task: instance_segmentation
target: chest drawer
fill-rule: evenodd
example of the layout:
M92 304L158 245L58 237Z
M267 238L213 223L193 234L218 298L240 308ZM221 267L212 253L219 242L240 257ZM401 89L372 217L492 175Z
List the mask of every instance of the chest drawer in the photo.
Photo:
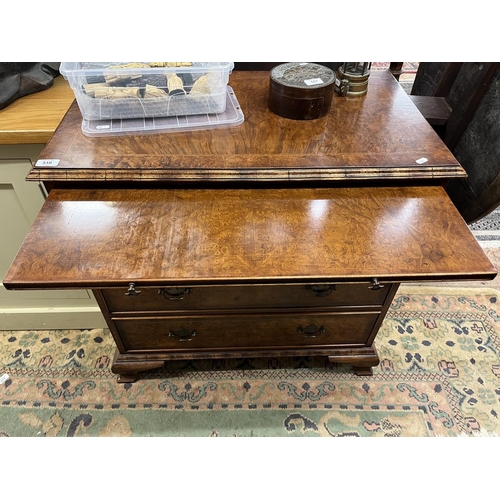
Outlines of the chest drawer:
M322 308L340 306L382 306L392 286L386 285L379 289L370 289L371 284L361 283L274 285L243 285L176 287L137 287L136 291L140 293L135 296L125 295L126 289L106 289L101 291L110 313L127 312L141 312L187 310L210 310L235 309L312 307Z
M185 316L158 318L126 318L114 319L114 323L126 351L149 350L185 350L194 351L198 349L277 347L282 348L303 346L366 345L380 314L379 312L360 313L292 314L283 316L276 314L263 315Z

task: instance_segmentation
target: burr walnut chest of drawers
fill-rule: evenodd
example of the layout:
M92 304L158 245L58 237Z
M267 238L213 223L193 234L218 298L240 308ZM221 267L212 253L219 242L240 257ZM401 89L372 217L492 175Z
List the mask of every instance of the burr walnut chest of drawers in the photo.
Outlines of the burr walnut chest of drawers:
M492 279L497 274L443 189L447 179L467 175L388 72L373 73L367 95L361 98L334 97L330 114L314 121L294 121L274 115L267 107L268 72L233 72L230 82L245 115L245 124L233 128L169 134L87 138L81 134L81 114L74 103L27 178L43 182L50 193L3 282L7 289L92 289L116 343L117 351L112 368L122 382L135 380L140 372L160 367L168 359L305 355L327 357L330 361L349 363L357 374L369 374L378 361L374 340L400 283L443 280Z

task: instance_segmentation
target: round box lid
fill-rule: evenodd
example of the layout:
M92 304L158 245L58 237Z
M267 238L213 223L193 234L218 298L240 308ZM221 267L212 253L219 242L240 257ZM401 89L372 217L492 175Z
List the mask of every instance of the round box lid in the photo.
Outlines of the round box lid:
M303 63L291 62L277 66L271 70L270 76L272 81L284 88L289 87L296 90L291 90L293 95L297 95L297 89L303 89L309 91L315 89L327 87L333 84L335 80L335 72L326 66L314 63Z

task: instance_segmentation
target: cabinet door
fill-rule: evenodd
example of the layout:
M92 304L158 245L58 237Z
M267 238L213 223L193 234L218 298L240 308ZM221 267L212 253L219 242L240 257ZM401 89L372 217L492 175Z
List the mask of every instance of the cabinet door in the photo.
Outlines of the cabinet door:
M94 298L87 290L45 291L7 291L0 282L0 330L80 328L103 327L104 323ZM16 159L0 159L0 231L1 236L0 255L0 277L3 279L42 205L45 199L42 188L38 183L24 181L32 165L29 158L18 158Z

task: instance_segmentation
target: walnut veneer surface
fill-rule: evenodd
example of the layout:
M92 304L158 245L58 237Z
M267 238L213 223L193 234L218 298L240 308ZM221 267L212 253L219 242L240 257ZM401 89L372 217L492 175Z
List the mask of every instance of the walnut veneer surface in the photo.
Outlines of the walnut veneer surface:
M59 159L56 167L34 167L28 179L47 181L152 181L222 181L275 180L280 181L418 179L443 179L466 175L462 168L389 72L373 72L370 77L368 94L362 98L334 97L329 115L319 119L297 121L279 117L268 109L269 72L242 72L231 73L230 82L245 116L244 124L236 127L190 132L96 138L85 137L81 130L82 117L75 101L52 139L42 153L40 159ZM428 161L416 163L423 158Z
M123 286L131 281L137 284L256 283L275 282L382 278L395 280L436 279L452 276L472 279L494 277L495 271L441 186L409 187L286 189L199 189L139 190L130 189L52 190L3 283L6 287L43 285L53 287L97 287Z

